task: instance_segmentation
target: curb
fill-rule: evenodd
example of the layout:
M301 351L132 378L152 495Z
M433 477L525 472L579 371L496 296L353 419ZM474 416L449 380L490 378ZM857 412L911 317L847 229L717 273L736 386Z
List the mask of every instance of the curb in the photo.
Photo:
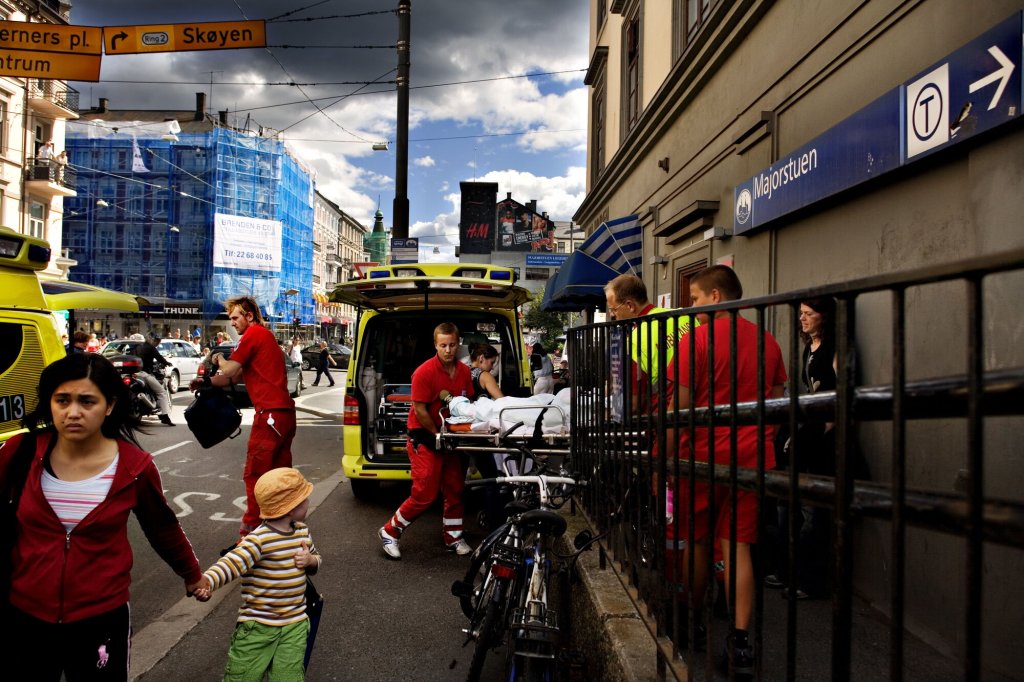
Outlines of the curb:
M173 605L158 618L131 637L131 654L130 679L135 680L142 676L155 666L202 620L207 617L217 605L240 589L241 581L233 581L232 585L226 589L215 591L201 609L196 609L196 603L191 597L184 597ZM310 497L309 513L311 516L323 502L345 478L342 472L339 470L329 477L316 483Z
M570 592L570 605L569 620L572 624L570 647L575 650L586 652L583 679L598 679L611 682L644 682L657 680L655 644L646 626L613 571L600 569L599 553L596 549L582 553L576 564L579 582ZM572 538L583 529L592 530L582 515L563 511L569 529L558 541L558 551L562 553L573 552Z

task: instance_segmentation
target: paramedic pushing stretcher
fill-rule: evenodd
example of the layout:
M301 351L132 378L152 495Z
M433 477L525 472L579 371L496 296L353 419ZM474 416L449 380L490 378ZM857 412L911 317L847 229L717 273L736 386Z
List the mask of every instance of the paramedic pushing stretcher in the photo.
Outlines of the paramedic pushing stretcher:
M435 328L433 338L436 354L415 370L411 378L413 407L409 413L407 450L411 466L412 490L410 495L378 533L385 556L396 561L402 558L398 543L402 534L414 520L430 507L440 490L444 498L443 521L443 538L448 550L464 557L473 551L463 538L463 508L464 470L460 457L451 451L435 450L436 434L440 431L442 402L440 395L443 390L454 396L470 396L473 392L470 368L456 359L459 342L459 331L453 323L444 323Z

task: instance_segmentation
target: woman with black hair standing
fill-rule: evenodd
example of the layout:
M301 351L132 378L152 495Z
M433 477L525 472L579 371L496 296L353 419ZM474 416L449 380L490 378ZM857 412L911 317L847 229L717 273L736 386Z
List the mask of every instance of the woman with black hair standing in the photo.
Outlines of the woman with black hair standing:
M5 669L10 679L48 681L106 680L125 681L128 677L131 626L129 606L132 560L127 528L129 514L134 513L153 548L183 580L188 593L201 582L202 572L190 543L164 497L161 480L151 455L142 450L134 433L140 423L130 415L127 388L110 360L96 354L72 354L43 369L38 389L38 406L22 422L31 432L15 436L0 446L0 489L9 490L15 460L28 462L27 475L12 484L21 492L16 509L17 530L10 556L11 576L8 613L4 614L8 649L16 654L8 657Z
M799 307L800 336L804 344L800 371L802 395L836 390L837 382L837 351L835 339L835 301L831 296L806 300ZM803 504L799 511L797 544L798 548L797 582L795 594L786 589L785 596L800 599L822 596L826 592L829 548L830 516L827 508ZM791 463L802 473L830 476L835 476L835 455L836 449L834 423L809 420L800 424L796 434L786 443L787 456L795 451L796 461ZM788 555L788 508L780 506L776 560L777 566L784 566ZM767 587L780 588L785 586L785 576L776 573L766 576L765 583Z

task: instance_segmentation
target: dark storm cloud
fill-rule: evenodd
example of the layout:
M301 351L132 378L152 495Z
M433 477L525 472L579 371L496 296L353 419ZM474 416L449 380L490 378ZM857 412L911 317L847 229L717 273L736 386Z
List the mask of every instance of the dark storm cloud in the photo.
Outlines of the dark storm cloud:
M551 71L585 67L586 13L577 2L470 0L412 0L412 81L413 86L486 78L540 70ZM284 68L265 50L251 49L103 58L103 83L81 86L93 105L99 96L110 97L112 107L151 107L188 108L193 92L208 88L212 71L215 82L261 79L271 82L323 83L345 81L371 81L387 73L383 80L394 80L395 49L273 49ZM185 0L173 3L120 0L83 0L72 5L73 24L100 25L234 21L244 17L232 1L203 2ZM399 23L394 13L359 18L269 23L266 31L269 45L395 45ZM239 108L304 100L296 87L269 86L256 93L251 87L214 85L214 108ZM334 0L285 18L298 19L393 9L397 3ZM239 5L249 19L268 19L314 3L301 1L239 0ZM313 110L310 105L261 110L252 116L277 128L287 126ZM325 85L303 88L313 98L345 94L359 86ZM444 101L446 87L415 90L415 97L422 102ZM153 80L153 84L117 84L109 80ZM167 85L167 81L200 81L208 85ZM393 90L393 84L363 88Z

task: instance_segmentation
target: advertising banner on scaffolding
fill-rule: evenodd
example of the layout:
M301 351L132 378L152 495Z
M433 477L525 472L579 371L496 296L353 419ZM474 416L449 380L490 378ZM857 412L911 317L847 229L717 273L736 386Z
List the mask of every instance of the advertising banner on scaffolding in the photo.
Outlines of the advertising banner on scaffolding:
M282 225L280 221L246 217L215 213L214 253L213 265L217 267L278 272L282 269Z

